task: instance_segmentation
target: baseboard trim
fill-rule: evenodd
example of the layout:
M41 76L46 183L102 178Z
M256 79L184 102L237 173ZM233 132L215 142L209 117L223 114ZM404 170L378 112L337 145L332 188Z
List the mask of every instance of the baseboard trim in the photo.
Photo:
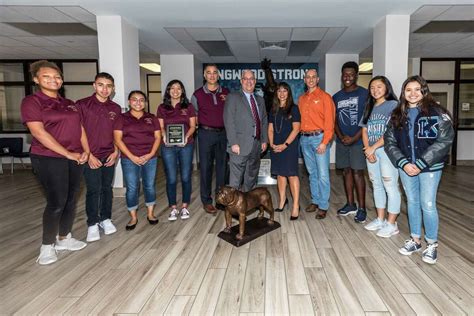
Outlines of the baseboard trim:
M457 160L456 162L458 166L474 166L474 160Z

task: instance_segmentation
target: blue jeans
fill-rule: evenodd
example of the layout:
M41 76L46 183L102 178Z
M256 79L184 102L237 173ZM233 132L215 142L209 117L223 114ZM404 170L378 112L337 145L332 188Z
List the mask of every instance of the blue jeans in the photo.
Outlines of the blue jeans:
M193 149L193 144L188 144L183 147L175 146L169 147L161 146L161 154L163 161L166 178L166 186L168 201L170 206L178 204L177 203L176 191L178 164L180 169L182 186L182 192L183 196L182 201L184 203L190 203L192 187L191 177L192 173Z
M157 157L151 159L145 164L141 166L134 163L129 159L122 157L121 162L126 188L126 199L127 209L130 211L135 211L138 207L138 203L140 187L140 176L142 180L146 206L156 205L156 199L155 180L157 165Z
M398 170L393 165L386 154L383 148L378 148L375 153L377 160L374 164L367 161L367 165L369 176L373 186L373 193L375 205L376 208L384 209L386 208L389 213L395 214L399 214L400 212L401 197L398 185Z
M399 170L400 176L407 198L408 217L411 237L417 238L421 238L422 228L422 219L424 223L425 233L425 238L428 243L432 243L437 242L439 220L438 213L436 206L436 196L439 183L442 175L442 171L420 173L416 176L412 177L406 174L403 170Z
M318 205L320 210L329 210L330 185L329 167L330 151L330 146L329 143L324 154L317 154L316 150L323 138L323 134L315 136L304 136L300 138L300 144L302 151L306 168L309 174L310 187L312 203Z

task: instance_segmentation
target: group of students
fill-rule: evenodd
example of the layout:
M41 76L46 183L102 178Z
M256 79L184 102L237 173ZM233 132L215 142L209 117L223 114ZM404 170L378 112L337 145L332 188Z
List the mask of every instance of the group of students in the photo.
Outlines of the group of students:
M64 80L60 68L54 63L43 60L32 63L30 68L31 76L39 88L37 92L24 98L21 105L22 120L33 136L30 153L33 170L45 192L47 202L43 215L43 235L38 264L45 265L57 262L57 250L78 251L88 244L72 237L71 232L75 214L75 203L83 174L87 188L86 209L88 230L86 242L99 241L101 229L107 236L118 231L111 220L113 194L112 189L116 161L120 155L123 174L126 186L126 203L130 218L125 230L134 230L138 221L137 213L141 179L147 211L147 219L150 225L158 224L158 219L154 213L156 198L155 182L157 166L157 152L160 148L166 176L166 189L171 211L168 220L186 219L190 216L188 208L191 196L191 180L193 153L193 137L196 127L196 115L193 105L187 101L184 85L178 79L168 83L163 102L158 108L156 116L145 111L146 97L144 92L137 90L131 91L128 96L129 111L122 113L120 106L110 99L114 89L114 79L110 74L103 72L96 75L93 86L95 91L93 95L75 102L62 97L59 93ZM167 143L165 130L168 124L182 124L184 128L184 144L176 146ZM183 196L181 206L178 211L176 192L178 165L180 170Z
M443 168L448 156L454 137L454 131L450 113L433 99L425 79L417 75L408 77L402 85L399 100L395 94L390 82L385 76L374 76L369 83L369 91L357 85L358 65L352 61L343 65L341 78L343 89L334 96L336 107L336 132L338 139L336 150L336 167L344 169L344 180L347 202L337 213L342 216L355 214L355 221L362 223L366 220L364 171L366 163L362 162L365 155L367 169L373 189L373 194L377 216L364 227L370 231L377 231L377 236L388 238L399 233L396 220L400 212L401 198L398 181L400 177L407 200L408 217L410 232L410 237L398 251L405 256L422 250L421 241L423 222L427 245L422 254L422 260L433 265L437 260L438 234L439 219L436 204L436 195ZM358 199L358 208L354 200L353 189L355 185ZM352 130L346 122L354 117ZM354 95L360 96L357 101Z
M39 89L35 94L25 97L21 106L22 119L32 134L31 157L33 169L45 191L47 203L43 216L43 236L38 263L44 266L57 261L57 250L77 251L88 245L72 237L71 233L75 212L75 201L83 173L87 187L86 208L88 229L87 242L99 240L101 228L106 235L117 232L111 220L112 186L116 162L121 152L121 164L126 187L126 204L131 218L125 229L134 230L138 222L138 198L141 178L149 225L157 224L158 220L154 213L156 198L155 180L157 165L157 151L160 150L166 177L166 190L170 208L169 221L189 218L194 136L197 126L197 110L199 110L199 124L204 126L202 143L210 150L200 150L200 155L205 164L201 168L201 198L205 211L215 215L216 210L212 203L211 192L213 160L220 154L220 159L216 159L216 189L223 184L225 176L225 130L223 119L215 113L222 113L228 91L219 86L217 67L212 65L205 68L204 76L208 84L197 90L189 103L183 83L177 79L169 82L156 116L145 111L146 95L137 89L128 95L129 111L121 114L121 107L109 99L114 89L114 78L108 73L97 73L94 83L94 94L75 103L60 96L59 91L63 82L61 70L56 64L46 61L38 61L31 65L31 75ZM445 160L454 137L450 114L433 100L425 80L417 75L405 80L398 102L388 79L382 76L374 77L369 84L369 91L356 85L358 70L357 64L350 62L343 65L341 80L346 94L357 93L356 103L335 95L336 167L344 169L344 181L348 203L337 212L342 216L356 213L355 220L362 223L366 220L364 171L366 163L373 186L377 218L364 227L369 230L378 230L378 236L389 237L398 233L396 219L400 211L399 174L407 197L411 239L400 249L400 254L409 255L421 249L422 221L425 225L425 239L429 243L423 254L423 261L434 264L437 259L438 216L436 206L436 194ZM307 110L294 104L290 87L285 83L279 83L273 99L273 108L269 111L268 138L272 161L272 173L278 176L279 206L275 211L282 211L286 204L286 187L288 178L293 199L291 221L299 216L298 136L310 142L313 137L332 137L332 131L305 133L301 131L301 117L307 115ZM170 124L184 125L185 143L178 146L167 143L165 129ZM323 155L329 164L329 147L318 145L313 153L301 142L307 168L309 155ZM310 90L300 98L301 104L317 87L317 71L308 71L307 75L314 75L305 81ZM182 185L182 204L178 207L176 192L178 169ZM359 205L354 204L354 183L356 188ZM316 218L324 218L328 207L318 214ZM309 169L312 182L316 180ZM350 124L342 122L345 116Z
M398 180L400 176L407 200L410 237L398 251L405 256L422 250L421 240L423 223L427 245L422 254L422 260L433 265L437 261L438 233L439 220L436 205L436 195L442 172L454 138L454 130L450 114L433 99L426 81L421 76L411 76L403 83L399 100L395 94L389 80L383 76L374 76L369 83L369 90L357 85L358 65L354 62L346 62L341 68L341 84L343 88L328 101L329 95L319 88L311 90L315 74L318 79L316 70L308 70L305 79L307 90L299 99L298 106L293 103L290 87L283 82L277 85L269 120L269 138L272 162L272 172L278 176L279 206L275 211L282 211L288 202L286 195L286 186L289 181L293 200L291 220L297 219L299 210L299 181L297 169L299 150L289 150L299 141L309 176L312 202L306 209L307 213L317 211L316 219L324 219L327 213L330 188L329 175L328 146L321 150L325 135L332 139L333 129L336 135L336 168L342 169L347 203L336 212L340 216L355 215L354 221L365 224L367 215L365 203L365 169L367 169L373 189L373 194L377 216L364 227L370 231L377 231L377 236L388 238L399 233L396 220L400 212L401 198ZM311 115L320 121L315 127L305 128L311 121ZM355 204L354 190L358 196Z

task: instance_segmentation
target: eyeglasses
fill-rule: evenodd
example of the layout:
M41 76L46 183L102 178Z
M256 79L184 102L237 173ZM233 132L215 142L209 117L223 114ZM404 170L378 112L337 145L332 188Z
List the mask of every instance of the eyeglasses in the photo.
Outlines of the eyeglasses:
M135 98L130 98L130 101L135 102L145 103L147 101L143 98L139 98L141 99Z
M255 81L255 78L242 78L243 81Z

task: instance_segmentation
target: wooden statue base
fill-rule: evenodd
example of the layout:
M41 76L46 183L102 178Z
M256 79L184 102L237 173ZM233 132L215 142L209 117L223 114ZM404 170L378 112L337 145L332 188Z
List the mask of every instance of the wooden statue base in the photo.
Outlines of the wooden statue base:
M281 227L279 223L275 221L273 225L267 224L268 218L257 219L257 217L245 222L245 234L242 240L237 240L236 236L239 232L239 225L231 226L231 233L227 233L222 230L218 235L218 237L228 242L236 247L239 247L261 236Z

